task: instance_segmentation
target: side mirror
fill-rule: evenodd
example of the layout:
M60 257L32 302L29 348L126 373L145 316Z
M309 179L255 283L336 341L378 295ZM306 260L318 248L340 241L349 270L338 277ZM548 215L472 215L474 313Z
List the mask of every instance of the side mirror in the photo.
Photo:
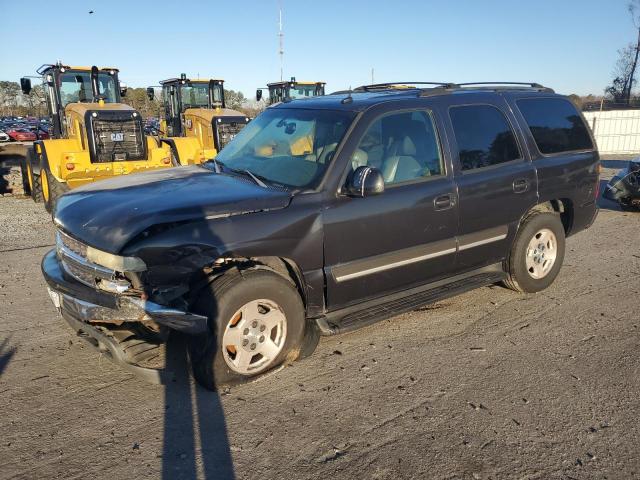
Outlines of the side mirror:
M260 101L262 98L262 89L257 89L256 92L256 101Z
M32 81L28 78L24 78L24 77L20 79L20 83L21 89L23 94L28 95L32 89L31 82Z
M345 186L345 193L350 196L355 197L363 197L380 194L384 192L384 180L381 172L377 168L366 166L359 166L349 177Z
M147 87L146 92L147 96L150 101L153 101L155 96L155 91L153 87Z
M120 93L122 97L126 97L126 95L128 90L128 86L122 82L120 82Z

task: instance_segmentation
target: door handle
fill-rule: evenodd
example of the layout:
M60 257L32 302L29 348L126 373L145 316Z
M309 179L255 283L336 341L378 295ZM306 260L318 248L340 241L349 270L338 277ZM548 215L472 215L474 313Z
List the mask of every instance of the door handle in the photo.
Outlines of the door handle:
M450 208L455 205L455 201L452 198L452 194L447 194L436 197L434 200L434 206L435 210L445 210Z
M516 193L522 193L526 192L529 188L529 181L526 179L518 179L513 182L512 187L513 185L513 191Z

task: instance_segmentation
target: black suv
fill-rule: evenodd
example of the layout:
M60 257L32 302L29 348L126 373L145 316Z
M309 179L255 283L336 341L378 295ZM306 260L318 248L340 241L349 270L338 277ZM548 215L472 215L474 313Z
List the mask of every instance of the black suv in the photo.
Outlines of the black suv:
M57 228L57 248L46 255L41 265L55 305L77 333L128 368L144 373L171 329L190 333L190 356L196 378L208 388L242 382L312 352L320 337L350 330L469 289L500 282L520 292L537 292L549 286L557 276L564 258L565 238L590 226L597 214L599 158L591 133L572 102L537 84L381 84L321 97L284 102L269 108L254 120L213 160L202 165L151 172L104 181L71 191L60 199L54 217Z

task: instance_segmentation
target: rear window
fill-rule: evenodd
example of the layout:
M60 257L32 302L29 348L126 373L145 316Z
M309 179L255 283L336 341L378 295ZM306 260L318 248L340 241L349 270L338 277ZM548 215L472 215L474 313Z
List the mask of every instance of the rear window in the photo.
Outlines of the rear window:
M463 171L471 170L495 165L516 160L521 157L514 134L505 116L498 108L488 105L470 105L468 106L455 106L450 108L450 115L459 151L460 164Z
M516 102L528 125L540 152L544 154L549 154L592 149L593 145L586 126L573 104L567 100L559 98L533 98L531 99L521 99Z

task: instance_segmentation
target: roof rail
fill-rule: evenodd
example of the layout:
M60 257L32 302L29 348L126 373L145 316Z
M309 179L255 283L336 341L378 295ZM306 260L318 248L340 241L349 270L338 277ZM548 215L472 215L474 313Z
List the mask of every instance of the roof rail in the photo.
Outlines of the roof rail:
M442 87L447 87L455 85L449 82L388 82L384 83L380 83L360 86L352 90L355 92L382 90L394 87L405 87L416 85L428 85Z
M534 82L515 82L498 81L494 82L472 82L460 83L456 85L459 87L467 87L480 86L491 87L493 86L498 87L503 86L526 87L548 91L553 92L553 90L538 83Z

